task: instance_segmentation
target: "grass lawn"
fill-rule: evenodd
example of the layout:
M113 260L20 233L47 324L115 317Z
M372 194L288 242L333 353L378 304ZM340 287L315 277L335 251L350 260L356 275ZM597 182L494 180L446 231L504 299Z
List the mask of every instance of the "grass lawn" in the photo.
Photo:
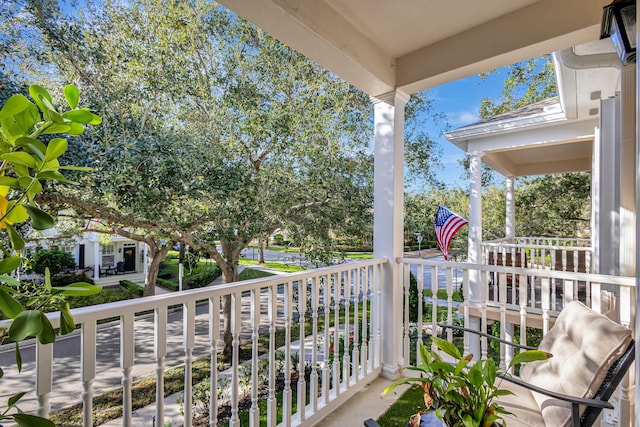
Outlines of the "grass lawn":
M425 407L423 399L423 393L421 387L418 385L411 385L404 393L398 397L397 401L382 415L377 420L381 427L386 427L405 426L409 420L410 416L421 411L425 411ZM394 391L389 392L394 394Z
M258 278L272 276L276 274L262 270L259 270L250 268L246 268L238 274L238 281L249 280Z
M244 259L240 259L240 264L245 265L261 265L268 268L284 272L295 272L304 271L308 269L304 266L300 266L296 264L291 264L273 261L268 261L264 264L260 264L255 260Z

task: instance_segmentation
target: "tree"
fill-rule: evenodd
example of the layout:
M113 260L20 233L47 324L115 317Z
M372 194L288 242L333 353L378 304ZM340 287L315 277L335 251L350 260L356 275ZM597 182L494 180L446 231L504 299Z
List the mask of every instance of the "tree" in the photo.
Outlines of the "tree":
M130 232L159 243L180 241L207 252L221 268L224 282L236 281L240 252L255 238L264 238L278 228L286 228L297 240L308 257L319 262L328 260L339 236L370 236L372 211L372 160L369 142L372 131L372 108L368 97L309 60L212 2L177 2L149 1L89 3L90 12L67 16L59 10L50 10L51 4L32 1L19 19L44 43L35 47L43 57L50 58L60 76L80 83L104 118L105 125L76 142L70 161L92 167L97 171L90 177L77 177L83 184L83 191L64 190L64 194L50 200L75 206L81 216L99 218L107 231ZM152 293L153 268L148 269L147 292ZM420 111L421 98L416 98L409 111ZM153 262L164 256L163 246L158 246Z

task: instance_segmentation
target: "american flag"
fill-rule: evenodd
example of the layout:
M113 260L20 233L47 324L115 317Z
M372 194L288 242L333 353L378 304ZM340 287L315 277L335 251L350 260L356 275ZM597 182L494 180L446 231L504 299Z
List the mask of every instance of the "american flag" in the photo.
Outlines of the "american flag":
M444 255L445 260L448 260L448 253L450 242L459 229L468 223L468 221L459 215L452 212L440 204L435 219L435 232L438 244Z

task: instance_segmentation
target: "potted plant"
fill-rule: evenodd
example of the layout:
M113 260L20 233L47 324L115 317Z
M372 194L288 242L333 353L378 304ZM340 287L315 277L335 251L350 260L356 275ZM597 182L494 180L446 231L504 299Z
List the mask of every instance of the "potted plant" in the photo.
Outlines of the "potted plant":
M427 409L434 408L439 419L448 427L491 427L506 424L501 415L510 414L494 398L514 393L508 390L501 389L496 381L499 371L493 359L480 360L469 366L473 355L463 356L454 344L434 336L433 341L437 348L452 358L452 362L445 361L438 352L431 351L424 344L420 348L421 364L405 368L420 373L420 377L403 378L392 383L383 393L384 395L399 385L418 382L422 384L424 395L424 402ZM527 350L516 355L509 365L509 369L519 364L551 357L548 353L537 350Z

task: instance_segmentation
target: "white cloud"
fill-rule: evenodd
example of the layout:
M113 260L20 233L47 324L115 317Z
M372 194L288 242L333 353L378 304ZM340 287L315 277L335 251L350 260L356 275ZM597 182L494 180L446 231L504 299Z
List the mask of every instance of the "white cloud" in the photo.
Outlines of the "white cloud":
M480 119L478 111L463 111L459 112L446 113L450 124L454 126L461 126L473 123L479 121Z

